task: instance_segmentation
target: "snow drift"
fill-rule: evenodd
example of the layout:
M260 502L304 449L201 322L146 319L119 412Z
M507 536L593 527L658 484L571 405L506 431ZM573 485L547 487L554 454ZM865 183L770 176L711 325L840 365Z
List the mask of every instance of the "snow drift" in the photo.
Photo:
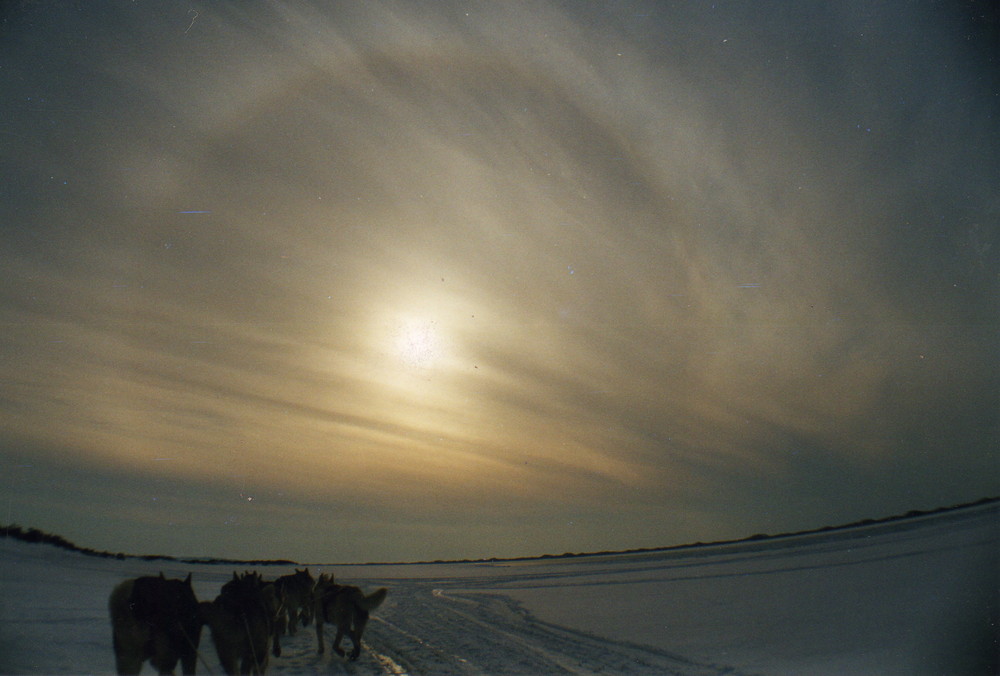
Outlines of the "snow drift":
M802 535L660 551L507 561L419 564L312 566L312 572L335 572L339 580L365 588L389 587L388 599L372 616L360 661L350 664L335 656L318 655L312 626L282 640L283 656L271 660L270 673L435 674L931 674L996 673L998 665L998 553L1000 549L1000 504L991 503L919 517ZM213 599L234 566L96 557L8 539L0 542L0 673L114 673L107 599L111 589L124 578L163 571L169 578L192 574L198 599ZM198 673L221 673L206 631ZM290 572L293 566L262 566L261 573L270 578Z

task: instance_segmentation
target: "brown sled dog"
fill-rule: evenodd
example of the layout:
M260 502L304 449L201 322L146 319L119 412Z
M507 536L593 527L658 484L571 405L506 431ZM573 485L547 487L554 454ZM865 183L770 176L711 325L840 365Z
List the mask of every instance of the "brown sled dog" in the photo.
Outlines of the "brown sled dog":
M164 578L162 571L159 577L149 576L126 580L117 585L110 595L109 602L117 674L139 674L147 658L159 674L171 674L179 660L184 674L194 674L202 626L198 602L193 591L190 573L185 580Z
M259 574L249 572L239 577L234 571L233 578L223 586L219 596L212 602L202 602L201 607L205 623L209 626L220 662L225 672L231 676L238 674L264 674L268 665L268 651L272 630L271 612L268 608Z
M283 619L283 628L290 634L295 634L299 620L305 626L309 625L312 608L312 592L314 585L314 580L307 567L303 570L295 569L295 573L279 577L275 582L277 589L284 601L284 609L287 619Z
M353 661L358 659L361 649L361 639L371 612L383 602L387 594L387 588L381 588L366 597L358 587L334 584L333 575L320 574L314 590L314 612L318 645L318 653L324 653L323 623L328 622L336 626L337 630L333 645L333 651L342 657L346 654L339 644L346 633L354 644L349 659Z

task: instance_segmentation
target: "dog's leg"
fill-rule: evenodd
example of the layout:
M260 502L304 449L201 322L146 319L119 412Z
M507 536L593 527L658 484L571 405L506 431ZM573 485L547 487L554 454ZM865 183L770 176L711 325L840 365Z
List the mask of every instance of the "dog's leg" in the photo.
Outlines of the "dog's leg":
M123 676L136 675L140 674L142 667L143 659L141 646L137 649L126 648L120 645L117 636L115 638L115 654L116 670L119 675Z
M235 633L237 629L235 618L225 617L226 624L222 625L218 637L213 631L213 640L215 640L218 657L224 672L230 676L236 676L240 675L239 666L241 650L241 644L238 637Z
M142 659L137 659L137 655L116 655L116 669L118 674L124 676L136 675L140 674L142 666Z
M355 661L359 658L361 650L361 645L360 632L356 631L351 631L350 637L352 641L353 647L349 657L349 661Z
M323 636L323 631L322 610L320 609L317 613L315 625L317 638L318 650L318 654L323 654L325 650Z
M130 640L128 645L122 645L125 643L119 635L118 631L113 632L113 645L115 654L116 670L118 674L123 676L132 675L138 675L141 671L143 660L142 650L145 640Z
M181 657L182 673L186 676L195 674L197 662L197 654L196 649L192 645Z
M219 656L222 667L225 673L229 676L237 676L241 673L238 669L239 663L238 656L233 653L228 653L224 655L220 654Z
M152 641L152 649L153 653L150 657L150 662L160 675L172 675L178 660L178 656L174 649L170 636L164 632L159 631L154 633Z
M161 656L159 657L155 657L150 660L151 665L155 668L160 676L173 676L177 661L176 657L172 658L165 656Z
M357 614L354 619L353 626L350 632L350 636L353 646L350 658L351 661L357 660L361 651L361 639L368 620L367 613L362 612Z
M344 626L338 622L336 635L333 644L333 649L336 654L342 657L346 654L340 646L342 640L345 633Z
M266 671L268 660L267 653L265 649L263 658L260 662L255 658L252 649L249 654L245 654L242 660L240 674L254 674L262 676Z

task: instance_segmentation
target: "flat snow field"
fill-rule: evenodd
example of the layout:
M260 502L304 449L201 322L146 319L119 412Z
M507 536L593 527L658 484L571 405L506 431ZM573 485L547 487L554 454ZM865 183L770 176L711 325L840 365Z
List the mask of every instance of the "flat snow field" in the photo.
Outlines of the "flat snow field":
M360 660L351 664L329 652L319 657L312 625L283 640L283 657L271 658L268 673L373 674L925 674L991 674L997 669L1000 562L1000 505L990 504L915 518L822 533L655 552L476 563L310 566L311 573L334 572L340 582L370 589L385 585L391 592L370 622ZM117 581L162 570L169 578L192 572L198 598L210 601L233 572L234 566L95 558L43 545L0 539L0 673L66 674L115 672L106 599ZM207 628L202 635L200 674L222 674ZM268 579L290 572L292 567L258 567Z

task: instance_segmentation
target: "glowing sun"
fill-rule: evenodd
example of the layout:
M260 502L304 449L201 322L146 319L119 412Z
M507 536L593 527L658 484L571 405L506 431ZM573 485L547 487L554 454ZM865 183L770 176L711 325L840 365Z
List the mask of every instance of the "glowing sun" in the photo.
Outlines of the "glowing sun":
M432 366L442 355L442 340L435 322L431 320L416 318L403 318L394 329L393 344L395 355L410 367L425 368Z

